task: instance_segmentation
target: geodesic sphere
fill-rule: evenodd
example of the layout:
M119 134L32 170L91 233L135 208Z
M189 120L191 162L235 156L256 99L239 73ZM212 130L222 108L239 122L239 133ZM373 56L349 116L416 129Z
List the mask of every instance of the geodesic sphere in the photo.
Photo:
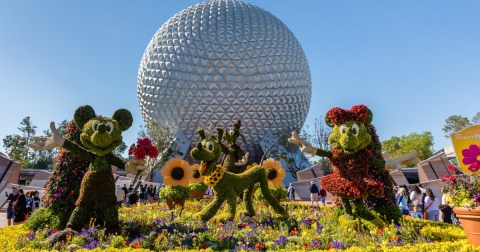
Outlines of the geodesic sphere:
M168 20L156 33L148 44L141 61L138 76L138 98L143 118L147 125L153 122L160 122L176 130L181 128L191 141L197 141L196 130L200 127L213 126L230 127L238 117L242 120L241 132L245 137L246 145L239 140L244 151L249 151L254 160L258 152L258 144L267 131L277 134L301 129L307 115L311 97L311 76L307 60L299 43L290 30L278 19L270 13L254 5L238 1L218 0L196 4L181 11Z

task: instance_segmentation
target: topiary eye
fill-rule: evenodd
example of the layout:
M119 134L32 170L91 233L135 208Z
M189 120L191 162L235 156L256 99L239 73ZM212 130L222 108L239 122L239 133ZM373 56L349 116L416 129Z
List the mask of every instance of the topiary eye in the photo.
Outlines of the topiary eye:
M352 127L352 131L355 136L358 136L359 132L359 126L357 124L353 124Z
M347 130L347 126L344 124L343 123L340 127L340 130L341 134L346 134Z
M112 132L114 128L113 123L110 121L109 120L106 124L107 128L107 131L109 134L112 133Z
M213 151L214 147L214 145L212 141L208 141L210 142L207 142L206 147L209 151Z
M92 125L92 130L95 131L96 131L98 126L100 123L100 121L99 120L95 120Z
M228 132L229 135L233 136L235 132L233 129L229 129Z

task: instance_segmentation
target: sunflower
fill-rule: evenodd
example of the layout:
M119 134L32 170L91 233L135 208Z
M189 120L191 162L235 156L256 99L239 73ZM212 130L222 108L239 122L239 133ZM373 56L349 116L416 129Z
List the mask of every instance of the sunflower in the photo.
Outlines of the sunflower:
M256 166L258 166L258 164L257 163L253 163L253 164L247 166L245 171L247 171L252 168Z
M194 164L190 166L190 167L193 173L192 172L192 177L191 182L194 183L200 183L204 181L204 177L202 176L200 172L200 168L199 164Z
M262 167L266 170L268 182L270 187L279 187L283 185L283 181L286 176L286 172L285 171L282 167L282 165L279 161L275 161L273 158L269 158L262 162Z
M161 170L161 174L164 178L164 184L168 186L175 186L179 185L182 186L186 186L189 184L193 174L193 172L188 162L179 158L173 158L166 162L164 167Z

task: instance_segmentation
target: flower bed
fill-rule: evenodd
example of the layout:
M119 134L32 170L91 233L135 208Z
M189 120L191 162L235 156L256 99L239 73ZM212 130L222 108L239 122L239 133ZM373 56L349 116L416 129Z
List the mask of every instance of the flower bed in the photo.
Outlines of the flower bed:
M104 232L93 227L83 230L80 236L68 237L66 242L49 247L47 236L56 231L47 227L36 232L30 231L23 225L0 229L0 247L6 251L33 251L53 249L71 251L84 251L92 249L96 251L112 251L183 250L276 250L280 251L305 250L325 250L334 249L351 251L475 251L473 247L467 243L463 230L453 225L408 219L402 220L400 227L392 224L379 228L374 227L368 228L364 225L354 225L355 221L350 221L339 218L338 211L334 208L324 207L313 210L310 206L293 203L284 203L291 217L288 221L274 219L271 215L272 210L257 201L255 208L258 214L252 218L238 215L234 222L218 223L211 221L204 222L193 220L191 216L205 206L206 200L187 201L184 209L169 211L164 203L138 206L129 208L122 207L119 212L123 234L105 237ZM238 205L241 212L243 205Z

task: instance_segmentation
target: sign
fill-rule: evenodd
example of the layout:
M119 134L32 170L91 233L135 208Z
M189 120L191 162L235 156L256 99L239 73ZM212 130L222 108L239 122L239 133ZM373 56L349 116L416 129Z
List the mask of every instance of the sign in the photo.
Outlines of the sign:
M452 142L455 150L459 165L463 172L469 174L473 171L480 170L480 125L474 125L466 128L457 132L452 133L451 136Z

